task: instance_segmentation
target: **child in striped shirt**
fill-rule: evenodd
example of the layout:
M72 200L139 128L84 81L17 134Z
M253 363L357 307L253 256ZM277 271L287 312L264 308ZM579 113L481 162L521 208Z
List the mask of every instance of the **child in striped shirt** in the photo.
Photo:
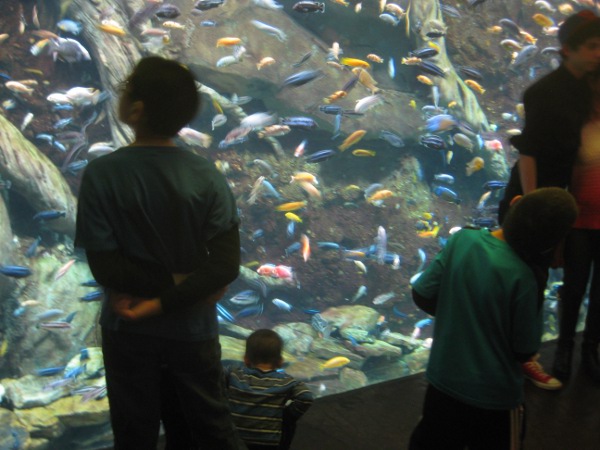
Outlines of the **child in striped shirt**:
M296 380L281 369L283 362L282 352L283 344L281 337L274 331L267 329L261 329L252 333L247 339L244 363L225 360L224 365L230 407L233 419L240 436L247 445L249 450L270 449L285 449L289 448L297 420L306 412L313 402L313 395L303 382Z

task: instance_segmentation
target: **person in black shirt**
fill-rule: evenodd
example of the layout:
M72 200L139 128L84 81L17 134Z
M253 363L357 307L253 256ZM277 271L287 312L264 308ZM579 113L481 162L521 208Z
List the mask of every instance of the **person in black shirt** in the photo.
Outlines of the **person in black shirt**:
M591 92L586 76L600 67L600 18L590 10L584 10L567 18L560 26L558 36L561 46L562 64L554 71L537 81L526 90L524 95L525 125L522 134L511 138L511 143L520 153L519 159L513 168L504 196L499 205L499 223L502 223L510 202L517 195L526 194L539 187L556 187L565 188L569 185L572 169L581 140L581 128L588 119L591 111ZM526 374L538 387L546 389L557 389L563 386L559 380L545 373L540 364L533 360L522 365ZM532 261L547 275L551 260L550 256L538 261Z
M223 450L240 448L225 396L215 303L238 274L240 254L237 208L226 180L208 160L178 147L173 141L179 130L193 118L200 104L193 74L177 62L151 56L140 61L124 84L119 104L119 118L135 131L135 142L90 162L83 176L79 196L75 245L84 248L94 277L106 290L100 321L110 411L116 449L156 449L161 416L165 425L168 448L210 448ZM178 432L169 433L169 418L181 413Z

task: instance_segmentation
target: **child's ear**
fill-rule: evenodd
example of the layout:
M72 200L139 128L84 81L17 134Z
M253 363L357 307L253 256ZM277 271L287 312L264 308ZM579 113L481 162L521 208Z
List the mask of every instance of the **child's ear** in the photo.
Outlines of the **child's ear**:
M250 367L251 366L250 361L247 356L244 356L244 364L248 367Z
M512 206L518 202L523 196L521 195L517 195L513 197L510 202L510 206Z

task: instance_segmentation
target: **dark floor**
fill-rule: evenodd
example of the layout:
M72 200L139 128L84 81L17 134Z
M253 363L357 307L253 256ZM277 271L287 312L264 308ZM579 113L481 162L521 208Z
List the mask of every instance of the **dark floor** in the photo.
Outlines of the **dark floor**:
M291 450L403 450L407 448L408 439L419 418L426 386L423 374L378 384L361 389L319 399L299 423ZM579 369L579 351L574 358L574 375L562 390L553 392L542 390L527 382L526 389L527 431L524 450L600 450L600 386L593 384ZM543 345L540 361L546 368L551 367L555 342L550 342Z

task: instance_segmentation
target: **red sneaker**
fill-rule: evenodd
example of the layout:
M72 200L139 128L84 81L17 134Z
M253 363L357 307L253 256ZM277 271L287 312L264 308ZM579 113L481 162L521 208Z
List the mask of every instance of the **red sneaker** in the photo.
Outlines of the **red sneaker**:
M547 390L556 390L562 388L562 383L556 378L546 373L541 364L537 362L539 355L538 353L528 361L522 364L522 368L524 375L534 383L539 388Z

